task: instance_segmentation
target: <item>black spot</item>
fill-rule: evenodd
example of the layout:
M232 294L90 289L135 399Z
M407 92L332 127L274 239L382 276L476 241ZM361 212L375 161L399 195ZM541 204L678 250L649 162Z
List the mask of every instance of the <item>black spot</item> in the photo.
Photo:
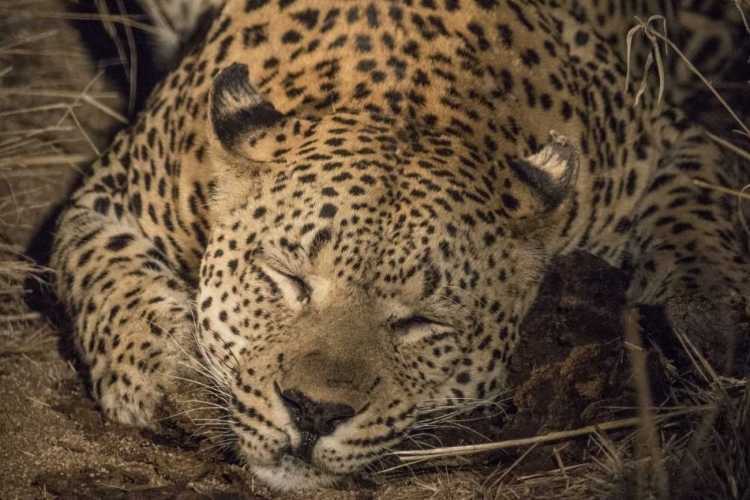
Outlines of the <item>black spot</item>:
M249 12L260 9L264 6L269 3L269 0L247 0L245 7L245 12Z
M352 7L347 13L346 17L348 22L351 24L355 22L359 19L359 11L357 7Z
M521 59L524 64L528 67L534 67L540 63L540 59L538 54L532 49L528 49L521 54Z
M561 113L563 119L566 121L570 120L572 116L572 108L568 101L563 100L562 104Z
M263 64L263 68L267 70L274 68L278 66L280 62L278 58L272 57L266 60L265 60Z
M379 13L374 3L370 3L366 10L367 24L368 22L369 27L373 28L377 28L379 25Z
M547 110L551 109L552 105L552 100L550 95L546 93L543 93L540 97L540 102L542 106L545 110Z
M490 42L486 37L483 28L479 25L475 23L470 23L468 26L469 31L470 31L476 36L479 46L480 51L487 51L491 46Z
M322 218L332 218L336 215L337 211L337 209L334 205L327 203L322 206L322 207L318 215Z
M105 249L112 251L118 251L123 249L127 247L131 242L135 240L135 236L128 234L119 234L111 237L106 245Z
M503 203L508 210L513 211L517 210L520 205L518 199L511 195L507 193L502 193L501 198Z
M649 187L647 192L650 193L654 192L667 185L671 183L677 175L671 174L662 174L652 181Z
M357 35L355 38L355 46L357 51L362 52L370 52L372 49L372 44L370 36L366 35Z
M228 29L231 24L231 18L228 17L224 19L220 25L212 35L209 40L207 44L212 44Z
M306 9L306 10L296 13L292 15L293 19L294 19L302 24L309 30L313 29L316 25L318 20L319 11L314 9Z
M93 208L95 211L103 215L108 215L109 210L111 203L109 198L105 197L99 197L94 201Z
M282 37L282 42L286 44L294 44L299 42L301 38L300 33L294 30L288 30Z
M627 178L626 187L626 192L627 196L632 196L635 192L637 178L637 174L633 168L629 173Z
M140 217L142 213L142 201L140 193L134 193L131 197L130 203L132 211L134 212L136 216Z
M674 234L678 234L682 233L686 231L689 231L694 229L693 225L689 223L676 223L672 228L672 233Z
M535 27L531 23L526 17L525 14L526 8L520 6L514 1L506 0L508 6L514 11L519 22L523 24L529 31L535 31ZM496 4L498 2L492 2Z
M79 257L78 266L81 267L87 264L89 261L94 252L94 250L88 250L83 254Z
M618 222L615 227L614 231L619 234L626 233L632 227L632 223L630 219L626 217L622 217Z
M339 8L334 8L329 11L326 15L324 20L320 31L324 34L334 28L337 19L341 12Z
M699 171L702 167L701 163L696 161L685 161L683 162L677 162L677 166L680 170L693 171Z
M363 72L367 72L371 71L376 68L377 65L375 61L371 59L364 59L359 61L356 67L357 70Z
M268 40L268 24L264 23L244 28L243 33L243 43L246 48L255 48L264 43Z
M223 61L228 54L229 47L230 47L234 40L234 36L229 36L225 38L220 42L219 50L215 59L215 63L219 63Z
M527 105L532 108L536 106L536 90L532 83L528 79L523 79L523 84L526 95L527 101Z
M703 210L694 210L691 212L704 220L713 222L717 221L713 213L709 211Z
M422 297L425 298L432 296L437 290L441 280L442 276L440 272L434 265L430 265L424 272L423 279L423 284Z
M587 32L579 30L576 34L575 37L575 41L577 45L581 46L586 45L589 39L589 35Z
M498 32L505 48L510 48L513 44L513 33L511 29L507 25L503 24L499 24L497 27Z
M498 0L475 0L476 3L482 8L488 10L494 9L499 4Z

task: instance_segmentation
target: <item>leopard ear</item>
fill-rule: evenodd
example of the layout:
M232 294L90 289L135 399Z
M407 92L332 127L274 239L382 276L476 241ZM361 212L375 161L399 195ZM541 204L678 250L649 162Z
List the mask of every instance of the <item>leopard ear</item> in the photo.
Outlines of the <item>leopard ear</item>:
M209 96L209 132L213 153L230 164L259 163L284 163L283 155L289 150L288 140L308 129L315 124L280 112L252 85L247 64L234 63L225 68L215 77ZM294 134L285 134L285 128L294 127Z
M545 227L558 221L573 197L579 169L580 157L579 151L569 139L552 130L547 146L535 154L524 158L508 158L507 162L514 174L516 182L509 185L514 186L501 195L501 199L504 211L510 216L515 233L527 233L537 228Z

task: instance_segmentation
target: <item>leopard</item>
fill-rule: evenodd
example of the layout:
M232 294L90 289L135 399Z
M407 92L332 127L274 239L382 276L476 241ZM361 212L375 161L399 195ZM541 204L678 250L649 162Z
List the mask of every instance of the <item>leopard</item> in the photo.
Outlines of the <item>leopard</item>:
M740 161L719 146L680 110L677 81L662 97L657 85L645 85L636 100L637 64L628 65L627 30L661 12L661 2L548 0L230 0L199 4L216 10L207 31L155 88L143 110L87 172L57 221L51 267L56 273L56 292L73 325L73 339L90 378L92 396L108 419L136 427L153 426L166 397L178 389L180 381L207 376L237 455L261 482L280 490L326 487L363 470L402 442L426 408L489 400L505 390L510 363L522 336L522 325L553 257L585 250L628 273L627 304L657 304L675 296L694 293L747 295L748 256L735 197L726 193L747 181ZM721 25L712 39L691 39L716 71L733 47L722 49L728 29ZM713 18L707 2L693 2L692 16ZM633 45L633 58L643 64L654 47Z

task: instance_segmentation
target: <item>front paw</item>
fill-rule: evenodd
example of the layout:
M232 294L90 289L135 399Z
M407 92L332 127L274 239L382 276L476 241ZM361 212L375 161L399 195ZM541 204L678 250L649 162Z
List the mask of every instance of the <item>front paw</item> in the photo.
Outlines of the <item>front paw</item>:
M155 429L157 425L155 417L170 386L162 383L170 377L170 373L145 374L130 366L121 366L107 371L102 374L101 385L97 392L96 397L103 412L107 418L116 422L137 427ZM99 380L95 380L94 385L99 384Z
M171 329L172 333L155 338L151 332L131 332L123 337L129 339L122 348L103 355L91 366L91 378L94 396L107 417L116 422L138 427L156 429L160 420L170 417L169 412L164 409L165 396L184 393L199 387L199 369L194 352L194 335L190 328Z

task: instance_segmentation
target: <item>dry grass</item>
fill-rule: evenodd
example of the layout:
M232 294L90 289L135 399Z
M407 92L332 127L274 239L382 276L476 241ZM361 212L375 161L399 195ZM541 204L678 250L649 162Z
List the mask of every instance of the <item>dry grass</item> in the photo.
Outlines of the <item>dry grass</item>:
M74 29L59 18L67 16L63 3L52 0L0 0L0 356L13 353L36 352L53 347L55 342L52 332L38 313L30 311L25 303L29 281L41 270L23 253L44 219L56 205L62 201L81 168L93 161L106 146L112 131L128 120L122 115L123 97L102 77L108 62L99 67L92 65L88 51Z
M23 344L27 341L31 344L37 344L34 335L26 339L29 328L33 325L38 328L37 324L41 318L38 313L31 312L25 306L23 299L26 292L25 280L38 271L38 267L24 257L18 249L8 244L0 244L0 355L6 352L17 352L24 349ZM36 351L36 346L31 349Z

